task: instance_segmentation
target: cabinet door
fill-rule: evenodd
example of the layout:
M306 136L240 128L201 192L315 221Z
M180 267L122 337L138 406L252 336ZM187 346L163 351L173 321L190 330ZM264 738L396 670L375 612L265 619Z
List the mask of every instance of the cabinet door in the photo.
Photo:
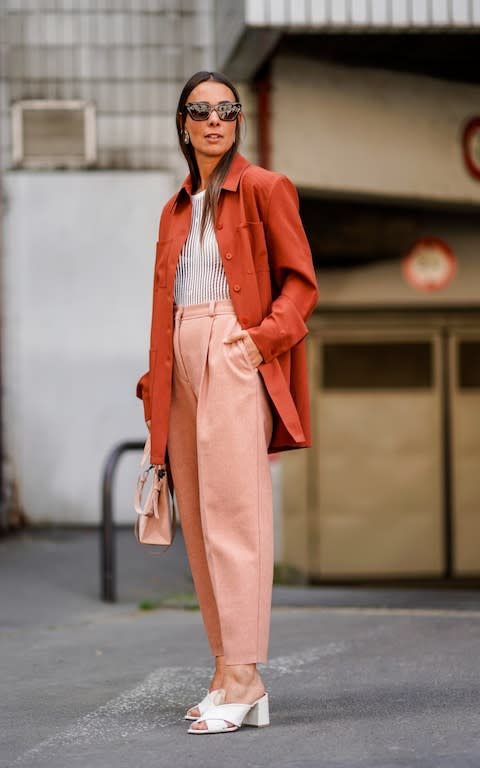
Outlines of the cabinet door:
M480 575L480 329L453 331L450 340L451 424L452 442L453 530L454 574L460 576Z
M345 329L322 333L320 344L320 365L316 409L316 434L318 450L318 499L314 535L318 540L313 571L320 577L372 577L439 576L443 570L443 530L440 336L431 330L403 331L392 329L387 331Z

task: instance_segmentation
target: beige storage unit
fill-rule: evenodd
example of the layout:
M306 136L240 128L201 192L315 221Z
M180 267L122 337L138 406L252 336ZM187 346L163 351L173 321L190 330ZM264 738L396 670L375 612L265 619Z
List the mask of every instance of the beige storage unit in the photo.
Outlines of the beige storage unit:
M476 578L480 575L480 315L475 309L463 312L391 313L337 313L313 317L308 344L314 444L310 450L283 456L283 561L312 581L336 581L369 579Z
M439 576L443 568L443 529L441 383L441 347L439 334L430 329L409 331L366 329L323 332L317 342L318 370L315 410L317 497L317 514L312 522L315 528L312 533L317 543L310 567L315 577L366 577Z
M453 569L455 576L480 576L480 326L476 329L455 329L450 338L450 349L451 429L452 501Z

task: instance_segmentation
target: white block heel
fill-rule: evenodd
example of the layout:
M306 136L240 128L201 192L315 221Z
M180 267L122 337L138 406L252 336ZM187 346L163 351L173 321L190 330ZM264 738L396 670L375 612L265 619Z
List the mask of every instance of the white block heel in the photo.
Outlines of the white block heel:
M243 724L255 727L264 727L270 725L269 712L269 706L268 695L266 692L263 697L256 702L244 718Z
M187 733L198 734L206 734L232 732L237 730L244 725L248 725L256 727L263 727L269 725L269 712L268 695L266 692L261 698L251 704L234 703L226 704L219 704L211 706L196 722L205 722L206 728L199 729L190 727ZM222 696L216 696L218 702ZM223 690L220 694L224 694Z

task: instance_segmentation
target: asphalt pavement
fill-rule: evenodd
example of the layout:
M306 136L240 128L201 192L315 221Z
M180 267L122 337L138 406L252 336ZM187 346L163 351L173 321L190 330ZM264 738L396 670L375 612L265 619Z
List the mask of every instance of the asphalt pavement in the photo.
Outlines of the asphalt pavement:
M270 696L271 727L260 729L246 727L235 733L201 737L188 735L183 713L204 695L212 666L180 536L167 554L154 558L135 542L130 531L120 531L117 545L118 603L100 602L99 549L98 532L85 530L35 530L0 539L0 682L0 768L132 768L207 766L309 768L479 768L480 764L480 591L460 589L325 587L275 587L269 664L260 667Z

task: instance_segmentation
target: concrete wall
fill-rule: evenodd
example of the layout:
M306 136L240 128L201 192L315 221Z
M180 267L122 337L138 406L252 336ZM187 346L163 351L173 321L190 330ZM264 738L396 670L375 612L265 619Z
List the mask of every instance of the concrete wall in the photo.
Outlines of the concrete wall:
M461 140L463 124L473 115L480 96L480 87L385 71L340 66L307 59L278 57L273 62L272 95L272 167L289 175L298 186L318 197L319 210L324 198L382 198L430 205L437 203L453 208L458 205L477 209L480 202L480 184L469 175L463 164ZM427 293L410 286L403 277L400 258L363 265L357 268L320 270L318 274L321 307L429 307L480 306L479 233L472 215L467 219L443 217L440 210L428 217L428 227L419 236L435 236L445 240L457 256L458 267L454 280L440 291ZM318 531L319 470L318 463L319 445L317 437L311 450L283 456L282 560L304 573L317 558L323 542ZM407 322L407 315L397 315L398 327ZM312 378L312 399L317 392L317 380ZM316 343L312 335L310 353Z
M18 481L21 501L31 522L96 523L99 519L100 479L102 466L108 451L118 441L128 438L141 439L145 434L141 402L135 399L135 381L146 370L154 252L160 210L173 185L169 175L153 172L32 173L20 172L6 174L5 258L3 279L4 409L9 475ZM138 454L121 464L116 496L118 521L132 522L132 494L139 458Z
M469 174L463 163L461 141L463 126L476 112L480 97L480 86L442 81L427 77L336 65L294 57L277 57L273 63L272 128L273 167L290 175L297 185L326 194L377 195L403 199L455 203L480 204L480 183Z
M457 271L452 281L440 290L428 292L414 288L403 277L400 259L377 262L345 270L318 270L318 278L322 306L387 307L393 305L431 307L441 307L457 306L462 304L480 306L480 266L478 257L480 250L480 232L478 226L453 227L442 223L440 216L434 230L426 232L424 236L436 236L448 243L457 258Z

